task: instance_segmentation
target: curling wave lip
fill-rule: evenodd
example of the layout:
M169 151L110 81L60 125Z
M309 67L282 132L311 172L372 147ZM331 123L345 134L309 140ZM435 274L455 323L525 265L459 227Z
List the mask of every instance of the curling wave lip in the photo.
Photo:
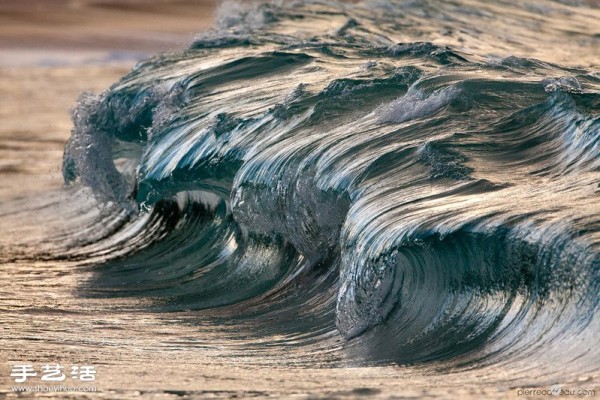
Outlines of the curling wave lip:
M474 28L451 6L397 4L397 9L373 2L350 5L309 1L291 6L261 5L224 19L221 28L200 37L184 52L158 56L143 62L103 94L83 96L74 112L75 129L65 148L63 169L65 181L91 187L100 202L117 204L125 216L124 226L138 225L135 233L119 244L132 250L125 257L106 260L94 283L100 290L127 285L119 294L152 297L161 311L219 309L235 321L260 320L267 332L286 332L289 344L324 347L352 362L442 363L446 368L494 368L501 364L525 372L532 361L544 364L542 373L546 378L597 372L599 355L597 345L600 273L600 232L598 179L600 175L600 79L586 68L516 56L492 57L503 50L491 40L496 27L461 47L451 31L448 45L420 40L419 13L446 14L448 22L470 34ZM524 34L516 52L527 47L524 22L515 18L515 35ZM464 6L462 12L479 12L475 25L492 18L481 10ZM504 5L504 14L521 6ZM544 41L536 51L544 55ZM332 339L342 335L342 346Z

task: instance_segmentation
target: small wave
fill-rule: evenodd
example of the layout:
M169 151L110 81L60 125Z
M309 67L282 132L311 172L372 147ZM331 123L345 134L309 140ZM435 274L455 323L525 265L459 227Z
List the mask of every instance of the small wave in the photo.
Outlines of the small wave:
M514 55L493 62L493 53L477 54L485 45L459 49L420 40L397 42L399 32L413 33L415 15L449 12L446 4L438 10L419 4L397 9L374 4L342 5L326 2L307 2L288 6L269 4L254 9L230 3L219 11L219 27L197 39L188 50L144 61L103 94L82 96L73 114L75 128L65 148L63 171L66 183L91 187L100 202L110 203L124 225L136 227L105 252L109 254L93 283L97 295L115 294L115 287L127 285L118 295L152 297L163 311L198 309L257 318L271 329L300 333L358 362L447 362L451 368L511 364L518 370L530 360L547 362L544 372L550 377L597 370L598 291L600 283L600 222L598 218L599 128L597 77L586 70ZM337 331L347 340L341 349L327 339Z

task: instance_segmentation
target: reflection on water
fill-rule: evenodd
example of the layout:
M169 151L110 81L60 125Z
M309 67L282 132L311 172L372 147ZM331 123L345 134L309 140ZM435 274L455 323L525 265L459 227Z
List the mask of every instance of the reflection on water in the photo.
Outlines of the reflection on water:
M518 387L595 388L600 358L597 348L600 226L598 208L600 78L596 70L600 10L591 5L544 1L523 4L464 2L368 2L353 4L321 2L252 6L225 4L217 14L217 28L199 35L187 51L155 57L136 66L105 93L82 96L73 112L73 131L62 156L62 141L70 124L52 116L87 80L95 80L97 89L106 88L127 71L115 65L3 71L0 87L16 101L0 110L5 118L0 144L3 157L0 250L2 351L1 392L12 394L10 372L15 363L94 365L98 392L84 396L114 398L170 398L189 394L204 397L318 396L495 397L518 396ZM62 161L65 189L58 180L57 168Z

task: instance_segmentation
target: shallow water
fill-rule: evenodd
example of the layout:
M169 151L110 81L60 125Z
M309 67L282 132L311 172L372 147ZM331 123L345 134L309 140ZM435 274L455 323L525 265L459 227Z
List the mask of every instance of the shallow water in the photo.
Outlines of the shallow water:
M9 372L15 363L93 365L98 369L95 398L200 396L345 397L518 397L523 387L594 389L598 381L599 277L600 76L597 68L600 12L592 3L535 2L519 6L473 2L370 2L351 4L300 2L254 6L224 5L218 13L216 29L199 35L187 51L160 55L139 64L104 93L82 95L73 113L74 130L63 152L63 190L52 178L40 185L38 165L58 165L60 154L45 162L36 158L36 146L43 146L44 135L32 136L21 148L5 138L3 151L18 161L6 174L11 188L3 191L0 251L3 279L0 389L11 395Z

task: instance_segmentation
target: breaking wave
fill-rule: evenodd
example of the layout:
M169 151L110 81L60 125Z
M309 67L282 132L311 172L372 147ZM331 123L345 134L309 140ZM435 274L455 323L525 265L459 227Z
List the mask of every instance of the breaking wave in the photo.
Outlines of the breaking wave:
M450 368L481 368L502 365L524 371L536 366L541 376L562 376L597 371L600 360L597 343L600 279L600 76L592 71L519 56L495 57L484 37L458 46L457 31L471 32L459 16L469 14L479 27L492 17L465 6L459 10L424 4L377 2L353 4L298 2L291 5L224 6L218 14L219 26L199 37L186 51L145 60L103 94L82 96L74 112L74 131L65 148L63 171L66 183L90 187L103 209L68 250L69 257L95 260L97 272L90 291L99 296L143 296L153 299L156 311L205 310L232 324L253 324L257 332L284 332L290 345L341 353L347 362L356 364L386 362L409 363L436 362ZM447 46L438 37L430 42L417 21L423 16L438 24L445 12Z

